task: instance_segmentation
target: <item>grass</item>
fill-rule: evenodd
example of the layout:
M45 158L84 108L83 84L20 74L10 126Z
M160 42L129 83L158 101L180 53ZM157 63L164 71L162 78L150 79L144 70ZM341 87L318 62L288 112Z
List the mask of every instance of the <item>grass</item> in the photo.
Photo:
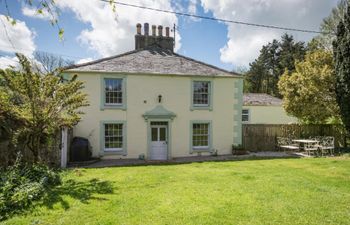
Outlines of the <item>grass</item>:
M349 224L350 208L350 158L319 158L315 159L286 159L196 163L177 165L126 167L97 169L76 169L65 172L63 185L51 191L45 199L24 215L18 215L7 220L2 224L146 224L300 224Z

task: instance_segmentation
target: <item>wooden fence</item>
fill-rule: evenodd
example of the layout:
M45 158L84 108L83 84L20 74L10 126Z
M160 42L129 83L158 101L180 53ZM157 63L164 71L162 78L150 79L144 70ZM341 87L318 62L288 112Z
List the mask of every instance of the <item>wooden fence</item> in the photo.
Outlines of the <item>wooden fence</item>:
M338 125L308 125L290 124L286 125L254 124L243 124L242 128L243 130L242 137L243 135L243 146L246 150L251 151L274 151L276 148L276 137L306 138L314 136L331 136L335 137L335 143L336 147L346 147L346 133L343 127Z

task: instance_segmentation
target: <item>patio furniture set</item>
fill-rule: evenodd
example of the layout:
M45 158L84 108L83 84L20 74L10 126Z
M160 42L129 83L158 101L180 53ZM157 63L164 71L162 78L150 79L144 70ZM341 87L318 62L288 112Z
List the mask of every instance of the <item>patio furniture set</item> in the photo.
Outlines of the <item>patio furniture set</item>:
M307 155L322 155L320 156L329 155L334 155L334 151L335 147L334 142L334 137L328 136L318 136L316 137L311 137L308 139L295 139L284 137L277 137L277 148L280 150L287 151L285 150L294 151L303 151L307 153Z

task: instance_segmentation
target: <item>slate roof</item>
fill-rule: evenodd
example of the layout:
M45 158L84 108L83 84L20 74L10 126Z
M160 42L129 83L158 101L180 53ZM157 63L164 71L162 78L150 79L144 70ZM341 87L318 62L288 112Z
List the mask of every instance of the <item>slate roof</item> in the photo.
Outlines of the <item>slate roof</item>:
M226 77L240 77L240 75L190 58L178 54L171 51L159 48L151 48L149 49L135 50L122 54L97 60L91 62L70 66L65 68L65 71L83 72L84 71L109 72L155 74L187 75L211 76Z
M278 106L282 105L282 99L277 98L267 94L261 93L247 93L243 95L243 105L249 106Z

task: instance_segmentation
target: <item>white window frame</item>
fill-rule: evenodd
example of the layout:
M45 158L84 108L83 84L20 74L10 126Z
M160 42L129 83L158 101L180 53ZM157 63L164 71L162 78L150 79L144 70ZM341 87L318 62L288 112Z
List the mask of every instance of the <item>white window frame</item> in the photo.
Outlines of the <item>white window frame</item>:
M250 109L242 109L242 118L241 118L243 123L247 123L250 122ZM249 118L247 120L243 120L243 116L247 116ZM244 113L244 111L247 111L247 113Z
M212 150L212 122L210 121L191 121L191 130L190 137L191 153L194 152L206 151L207 152ZM194 146L193 143L194 131L193 126L196 124L206 124L208 127L208 135L207 133L208 140L207 138L208 145L206 146ZM204 136L202 135L197 135L200 136Z
M125 94L123 90L124 89L123 85L124 86L123 78L104 78L104 105L109 106L122 106L124 102L124 94ZM107 80L118 80L121 84L121 90L119 91L122 95L121 99L121 103L107 103L107 93L108 91L106 89L106 84Z
M126 87L126 80L127 80L125 75L105 74L101 74L100 77L101 82L100 93L100 110L112 109L119 110L126 110L127 108L127 99L126 94L127 96ZM106 80L121 80L122 84L121 88L122 98L122 102L120 103L106 103Z
M105 152L112 152L119 151L123 151L124 141L125 141L124 134L125 136L124 130L125 128L124 123L110 122L106 122L105 124L104 122L103 129L103 148ZM105 136L106 129L106 125L121 125L122 129L122 135L120 136L115 136L117 137L121 137L122 139L122 147L120 148L106 148L106 134ZM115 137L113 136L112 136L110 137Z
M212 110L213 99L212 94L213 96L213 84L212 80L204 79L194 79L196 80L192 80L191 85L191 110ZM207 94L208 98L207 101L209 103L205 104L201 104L195 103L195 84L197 83L208 83L208 92L202 94Z

